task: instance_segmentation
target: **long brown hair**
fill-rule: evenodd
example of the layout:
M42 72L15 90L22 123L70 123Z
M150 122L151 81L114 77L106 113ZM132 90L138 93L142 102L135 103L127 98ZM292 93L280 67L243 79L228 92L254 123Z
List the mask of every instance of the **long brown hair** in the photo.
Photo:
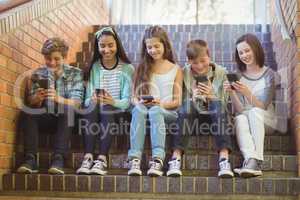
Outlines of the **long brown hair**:
M149 83L151 75L151 67L153 64L153 58L148 54L146 46L146 40L155 37L155 38L159 38L160 42L163 44L164 50L163 59L166 59L171 62L175 64L176 62L175 55L172 49L172 46L166 31L161 27L156 25L157 26L151 26L149 27L145 30L142 42L140 62L136 71L135 72L133 84L134 94L142 95L149 94Z
M251 48L253 52L255 59L256 63L262 68L264 65L265 60L265 56L263 48L260 42L256 36L252 34L244 34L246 35L242 35L236 42L236 46L240 43L242 42L246 42ZM238 66L239 71L244 72L246 69L246 64L241 61L237 48L236 47L235 53L235 60Z
M98 60L102 60L102 56L99 51L99 45L98 47L99 39L100 39L102 35L112 36L116 42L117 48L116 57L117 57L122 61L125 63L130 64L132 64L127 56L121 41L118 35L113 26L104 26L99 30L107 28L111 28L113 32L107 30L103 30L100 35L96 36L95 37L94 45L93 56L91 61L88 67L85 71L85 80L88 80L90 76L90 73L94 63Z

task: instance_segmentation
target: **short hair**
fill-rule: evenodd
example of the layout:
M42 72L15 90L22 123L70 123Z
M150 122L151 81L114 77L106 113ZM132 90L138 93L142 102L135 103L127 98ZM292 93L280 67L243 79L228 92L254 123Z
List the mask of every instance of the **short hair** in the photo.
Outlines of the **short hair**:
M192 60L198 58L200 55L207 54L210 58L210 54L207 42L203 40L198 39L196 40L191 40L187 45L186 54L189 60Z
M265 60L265 56L263 48L260 42L256 36L248 33L248 34L243 35L236 41L235 60L237 64L239 70L242 72L246 70L246 65L240 59L239 54L237 49L237 45L242 42L246 42L251 48L255 57L255 60L258 65L262 68L264 65Z
M50 38L45 41L42 47L41 52L44 55L49 55L54 52L61 52L62 56L65 57L66 57L67 53L69 48L67 44L64 40L60 38L54 37L55 38Z

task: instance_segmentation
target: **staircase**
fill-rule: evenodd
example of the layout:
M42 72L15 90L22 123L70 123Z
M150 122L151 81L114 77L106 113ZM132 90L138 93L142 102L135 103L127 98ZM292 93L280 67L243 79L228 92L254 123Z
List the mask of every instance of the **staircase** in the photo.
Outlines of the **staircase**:
M129 130L125 128L126 134L121 132L118 136L114 136L109 157L109 175L105 176L85 175L76 175L75 171L80 165L83 155L83 137L75 133L72 137L70 144L71 149L66 161L66 175L51 175L47 174L51 156L49 150L52 142L50 134L42 134L40 138L40 148L38 159L41 170L39 174L33 175L27 175L12 173L3 176L3 195L19 195L61 197L112 198L143 199L165 199L172 198L177 199L198 198L211 199L296 199L300 192L300 180L297 176L297 160L293 137L289 131L284 132L274 131L266 133L265 142L265 150L264 175L258 178L244 179L239 178L227 179L218 179L217 174L217 155L213 137L209 135L189 136L187 153L183 156L183 176L179 178L170 178L165 176L156 178L151 178L147 176L135 177L127 176L126 162L129 145ZM211 52L212 60L230 70L235 68L234 59L235 40L244 33L250 32L256 34L262 43L266 54L266 65L276 70L277 68L273 52L270 32L262 33L260 25L165 25L164 27L168 32L176 52L179 64L183 67L185 60L185 44L191 39L200 38L208 41ZM139 54L143 32L147 25L117 25L116 29L132 62L136 66L139 59ZM91 51L93 47L94 35L89 33L89 42L83 43L83 51L77 54L77 62L72 64L81 67L85 66L91 57ZM142 166L145 174L150 156L150 140L147 134ZM242 158L235 143L231 157L233 167L241 166ZM16 149L14 160L14 170L22 161L22 136ZM98 30L100 26L95 26L94 31ZM169 135L166 142L169 143ZM166 162L170 155L169 151Z

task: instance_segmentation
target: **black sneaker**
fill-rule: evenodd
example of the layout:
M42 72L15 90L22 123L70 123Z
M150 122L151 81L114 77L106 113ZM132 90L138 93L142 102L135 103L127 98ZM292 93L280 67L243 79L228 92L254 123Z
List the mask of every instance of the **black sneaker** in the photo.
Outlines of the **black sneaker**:
M59 154L54 154L52 158L51 165L51 166L48 171L48 173L53 174L64 174L64 169L63 171L64 165L64 159L63 155Z
M32 154L26 154L24 160L25 160L24 162L17 170L18 173L37 173L38 171L37 165L36 156Z

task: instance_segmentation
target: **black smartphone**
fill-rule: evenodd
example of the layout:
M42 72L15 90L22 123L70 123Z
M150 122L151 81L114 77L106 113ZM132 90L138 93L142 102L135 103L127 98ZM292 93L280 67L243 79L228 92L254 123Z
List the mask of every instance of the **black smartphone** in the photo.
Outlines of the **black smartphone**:
M49 89L49 80L44 78L42 79L38 79L37 82L39 86L39 88L48 89Z
M237 74L233 73L228 73L227 76L228 81L231 83L238 81L239 81L239 78Z
M196 81L196 85L198 85L198 83L208 84L208 80L207 76L203 75L199 75L201 76L197 76L195 77Z
M104 96L106 95L106 90L101 88L102 89L97 88L96 90L95 88L96 95L99 96L99 95Z
M146 102L150 102L154 100L154 97L150 95L143 95L142 94L141 99Z
M230 84L235 83L233 82L239 81L239 78L237 74L233 73L230 73L226 74L228 80ZM231 84L231 88L234 89L234 88Z

